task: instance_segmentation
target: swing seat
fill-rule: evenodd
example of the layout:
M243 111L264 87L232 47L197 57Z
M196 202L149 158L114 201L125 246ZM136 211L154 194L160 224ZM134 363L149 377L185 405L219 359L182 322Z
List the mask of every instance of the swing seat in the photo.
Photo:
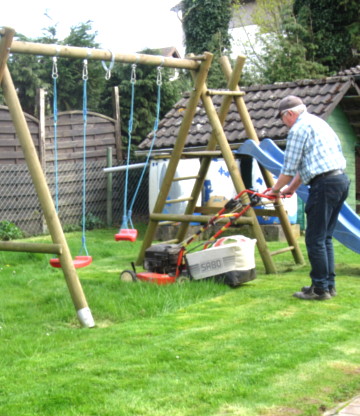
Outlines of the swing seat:
M75 269L85 267L91 264L92 262L92 257L90 256L76 256L73 262ZM50 260L50 265L55 268L60 268L62 267L59 258L54 258Z
M121 229L120 228L119 233L115 234L115 240L118 241L128 241L135 242L137 237L138 231L135 229Z

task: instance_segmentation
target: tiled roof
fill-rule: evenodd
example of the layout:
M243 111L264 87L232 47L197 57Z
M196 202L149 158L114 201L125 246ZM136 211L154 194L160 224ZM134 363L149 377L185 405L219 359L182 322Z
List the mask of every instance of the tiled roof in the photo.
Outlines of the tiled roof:
M260 140L264 138L271 138L276 141L285 140L288 129L276 116L276 110L281 99L290 94L296 95L302 98L310 112L326 119L343 99L345 95L360 96L360 91L353 78L346 75L316 80L306 80L268 85L255 86L240 88L246 93L244 99L255 129ZM174 145L188 100L188 95L176 103L160 122L153 149L171 149ZM206 145L211 134L211 128L208 118L200 101L186 141L186 147L202 147ZM234 101L230 107L224 126L225 133L230 144L236 144L248 138ZM150 149L152 133L139 145L138 150ZM214 105L219 108L222 98L216 94L213 98Z
M165 47L163 48L159 48L160 53L161 55L166 57L181 58L181 57L178 51L175 47Z
M353 67L349 69L347 69L338 73L339 76L360 76L360 65L355 66L357 67Z

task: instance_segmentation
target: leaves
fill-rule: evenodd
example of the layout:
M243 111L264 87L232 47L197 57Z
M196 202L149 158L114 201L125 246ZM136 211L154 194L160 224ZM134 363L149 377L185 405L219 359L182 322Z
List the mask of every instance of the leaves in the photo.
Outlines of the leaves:
M222 55L230 53L231 47L231 38L228 30L231 17L231 4L230 0L182 0L181 5L183 16L183 28L186 40L186 53L202 54L206 51L213 53L215 56L209 73L208 84L210 88L220 88L226 85L225 78L220 68L217 58Z
M249 63L244 71L243 80L244 84L259 83L263 84L289 81L307 78L318 78L324 76L329 69L320 62L316 61L314 57L317 46L314 41L312 32L306 27L300 24L293 11L292 6L292 0L273 0L271 1L259 0L257 10L254 16L254 20L260 27L260 31L257 37L257 47L253 47L253 51L257 51L249 56Z
M300 24L308 29L312 36L313 41L317 46L313 57L320 63L329 67L330 73L338 72L342 69L357 65L352 53L352 48L359 47L359 38L360 24L359 17L358 2L347 0L340 2L335 2L331 0L319 0L315 2L310 0L294 0L294 12L298 19Z

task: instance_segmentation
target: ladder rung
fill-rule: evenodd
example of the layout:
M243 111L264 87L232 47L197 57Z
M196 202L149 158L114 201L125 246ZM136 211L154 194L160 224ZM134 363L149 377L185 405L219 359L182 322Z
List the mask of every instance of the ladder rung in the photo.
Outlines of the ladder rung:
M234 96L244 96L245 94L245 92L241 91L221 90L216 90L208 89L206 93L209 96L215 95Z
M187 201L191 201L194 199L191 197L187 197L183 198L166 200L166 204L175 203L179 203Z
M279 217L279 214L274 210L266 209L262 209L258 208L260 209L255 209L255 212L257 216L277 217Z
M234 223L236 226L236 224L240 224L245 225L243 224L253 225L254 223L253 218L244 216L237 218ZM227 220L228 222L228 219Z
M186 157L190 158L199 157L217 157L222 156L222 152L218 150L212 151L208 151L204 150L204 151L183 152L182 155L182 157L186 158Z
M173 239L171 240L163 241L155 243L152 245L168 244L176 244L180 242L178 239Z
M195 222L206 223L210 221L213 216L203 215L179 214L154 213L150 213L150 220L158 222L166 221L179 222ZM253 225L253 220L251 217L243 216L236 219L234 223L237 224L248 224ZM229 217L224 218L219 218L215 223L226 223L229 221Z
M196 176L179 177L173 179L173 182L176 182L184 180L198 179L201 177L198 175L194 175Z
M178 221L162 221L158 223L159 226L170 225L177 224L180 222Z
M296 248L293 246L289 246L272 252L269 254L272 256L284 253L290 251L294 250Z

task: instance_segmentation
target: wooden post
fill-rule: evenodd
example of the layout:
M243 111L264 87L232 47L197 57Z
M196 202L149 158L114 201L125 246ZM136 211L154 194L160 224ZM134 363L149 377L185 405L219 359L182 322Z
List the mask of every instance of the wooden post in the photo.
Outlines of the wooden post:
M0 241L0 251L28 252L40 253L57 254L62 254L62 247L58 244L33 243L16 242L10 241Z
M204 180L208 171L211 161L211 157L202 157L201 163L198 176L203 179L196 182L191 195L192 200L188 203L184 214L187 215L193 213L198 199L203 186ZM233 96L228 95L223 98L218 115L221 125L224 124ZM231 76L231 80L229 83L229 89L232 90L236 88L240 77L243 65L243 63L239 59ZM217 144L216 134L213 130L206 149L206 151L201 153L205 156L206 152L211 152L215 151ZM183 241L185 237L189 224L186 222L180 225L177 237L178 241ZM207 94L208 91L205 86L203 94ZM218 156L222 156L221 151Z
M59 220L52 199L37 153L24 115L14 86L9 72L6 65L3 72L1 87L2 86L5 99L8 106L15 128L18 137L23 150L25 159L28 167L42 208L46 219L53 243L61 246L62 252L60 259L66 282L75 307L77 311L78 318L83 326L92 327L95 325L73 263L71 255Z
M46 164L45 153L46 155L45 148L45 91L43 88L39 88L41 89L38 89L38 97L39 119L39 128L38 132L39 142L39 160L42 167L42 169L46 177Z
M15 33L14 29L8 28L4 28L0 30L0 40L1 38L0 45L0 84L2 81L3 76L6 66L7 66L7 62L10 51L10 47L12 43L13 37Z
M161 213L171 186L186 140L192 121L196 112L196 108L201 96L203 89L212 60L213 55L207 52L204 54L205 60L201 62L200 68L195 78L195 84L188 102L180 128L176 142L174 146L158 197L153 210L154 213ZM146 248L150 246L154 238L155 233L158 221L150 220L149 224L146 231L141 249L136 262L138 265L142 264Z
M46 179L46 158L45 135L45 90L42 88L40 88L37 95L38 99L38 107L39 123L38 136L39 156L39 160ZM40 220L41 222L41 228L43 233L47 232L46 220L45 220L43 212L41 212Z
M107 178L107 195L106 199L107 203L106 205L107 213L107 226L111 228L113 220L112 213L112 200L113 196L112 183L112 172L108 172L107 174L106 172ZM112 167L112 148L108 146L107 151L107 167L110 168Z
M305 263L302 253L294 235L287 215L281 200L279 200L274 206L279 217L281 225L289 245L295 247L291 252L296 263L301 264ZM236 96L234 99L240 116L247 134L249 138L259 144L259 140L250 117L243 96ZM225 76L229 79L231 75L232 71L229 60L225 55L221 59L221 65ZM271 187L274 183L271 173L265 169L261 168L264 179L268 187ZM240 90L237 85L236 90Z
M113 87L113 106L114 112L113 117L115 120L115 143L116 155L117 161L118 163L123 161L122 147L121 124L120 101L119 90L118 86L114 86L116 87Z
M203 103L214 131L224 159L235 187L237 193L239 193L245 189L245 187L233 154L219 120L213 103L211 97L207 96L202 96ZM269 251L261 228L257 220L256 215L252 209L249 209L246 214L253 219L253 223L252 228L253 236L257 241L257 245L267 273L276 273L276 268ZM244 193L244 198L245 202L249 202L248 196Z

